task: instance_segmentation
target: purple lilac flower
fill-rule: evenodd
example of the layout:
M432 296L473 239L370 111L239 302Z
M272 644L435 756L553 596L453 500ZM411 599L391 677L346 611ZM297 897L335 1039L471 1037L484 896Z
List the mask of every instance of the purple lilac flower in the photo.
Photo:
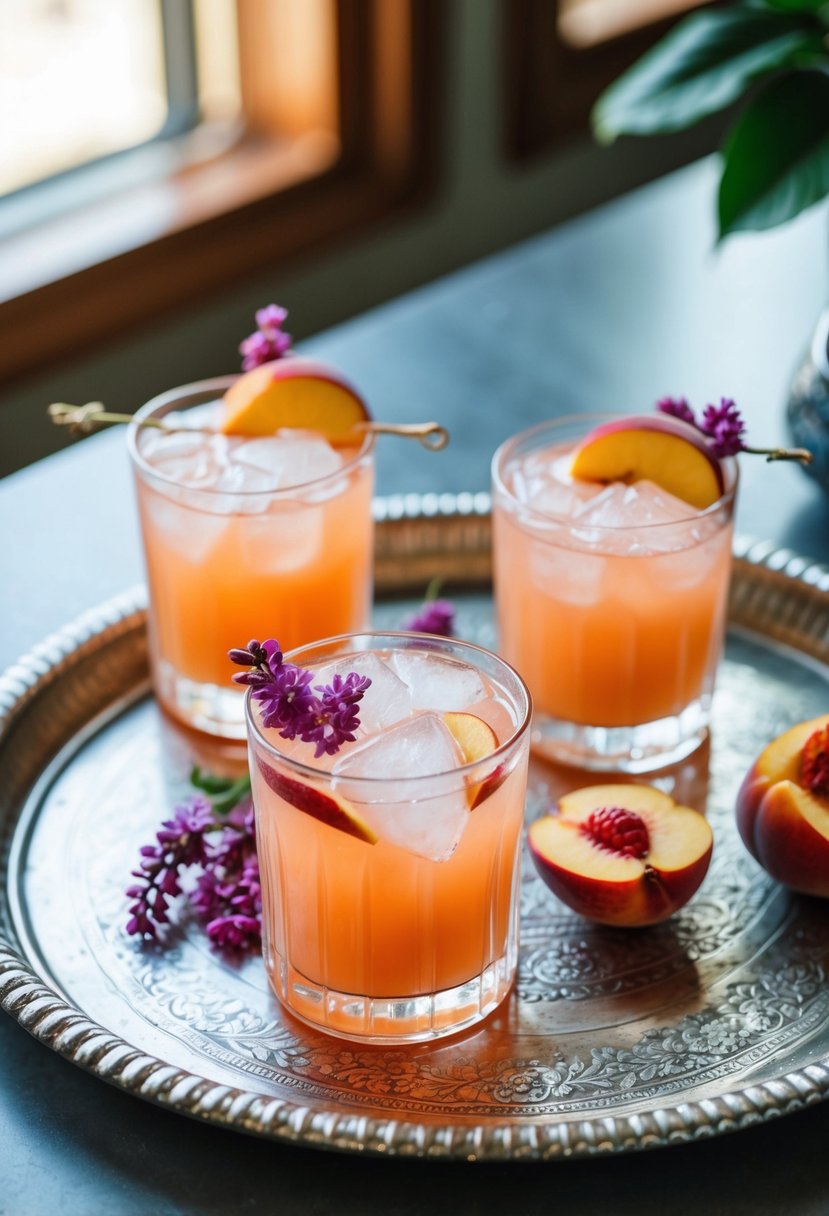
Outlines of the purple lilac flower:
M301 736L304 741L316 743L315 759L324 754L335 754L345 741L354 741L360 723L357 705L371 684L370 678L352 672L344 677L336 673L330 684L314 686L320 697L309 708L314 723L306 726Z
M261 925L258 918L240 914L230 914L215 919L207 924L207 933L212 942L222 950L244 953L260 948L261 943Z
M281 328L288 315L287 310L273 304L257 311L255 315L257 330L240 343L239 352L243 356L242 367L243 371L249 371L265 363L281 358L291 349L292 337Z
M428 633L448 637L453 637L455 609L452 602L444 599L436 599L430 601L426 601L420 611L409 619L404 625L405 629L416 632Z
M258 859L256 851L253 807L248 800L232 812L217 841L211 844L208 857L191 896L191 903L205 925L208 936L220 949L237 952L246 952L261 946L261 889Z
M270 682L283 665L283 655L278 643L274 640L269 640L261 644L255 639L248 642L247 647L243 649L232 649L229 653L229 657L233 663L243 666L250 666L253 670L234 674L232 678L234 682L245 685L259 686Z
M686 422L693 426L698 427L695 415L686 398L676 398L666 397L659 400L655 406L658 411Z
M709 405L705 407L700 425L701 431L710 438L710 450L717 457L733 456L746 449L744 441L745 425L733 399L721 398L719 406Z
M208 800L201 796L194 796L189 802L175 807L173 818L164 822L156 835L156 844L141 847L138 868L130 873L139 881L128 888L126 894L133 901L129 907L130 917L127 924L127 933L151 939L157 937L158 927L168 923L168 909L171 900L181 894L180 871L189 866L205 863L207 855L206 833L214 826L213 810Z
M316 743L315 757L335 753L344 742L353 740L360 723L357 705L371 684L370 679L353 672L344 677L336 673L329 685L318 685L312 690L313 673L296 665L284 662L281 650L274 639L261 644L256 641L249 642L247 648L230 650L229 656L234 663L251 666L252 670L234 675L234 681L253 686L253 697L260 702L264 727L277 729L283 738Z

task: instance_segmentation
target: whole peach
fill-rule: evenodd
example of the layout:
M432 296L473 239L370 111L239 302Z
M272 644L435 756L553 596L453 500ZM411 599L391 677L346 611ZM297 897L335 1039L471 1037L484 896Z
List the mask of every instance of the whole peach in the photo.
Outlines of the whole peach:
M739 832L748 850L773 877L796 891L829 898L829 714L796 725L767 745L746 774L737 796L736 819Z

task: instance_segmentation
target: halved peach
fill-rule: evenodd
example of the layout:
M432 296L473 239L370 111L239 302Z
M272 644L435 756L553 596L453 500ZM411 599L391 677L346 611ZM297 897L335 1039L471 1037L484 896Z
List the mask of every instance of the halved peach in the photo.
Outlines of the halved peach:
M702 434L687 423L666 415L644 415L619 419L599 426L586 437L575 451L570 470L574 479L607 483L620 482L628 484L647 479L695 508L702 510L716 502L723 494L724 482L720 462L711 452Z
M671 798L652 787L637 785L610 785L583 788L562 797L555 812L534 822L529 829L529 847L538 871L551 890L573 910L594 921L615 926L645 926L663 921L685 904L698 889L708 869L713 847L712 831L704 817L695 810L675 804Z
M368 408L357 390L335 370L322 363L305 358L291 356L262 365L240 376L225 394L219 428L223 433L250 436L269 436L284 428L295 428L317 432L334 445L355 442L359 437L356 427L372 418Z
M829 784L824 784L821 774L829 774L829 718L828 714L798 724L771 741L760 753L743 780L736 801L736 819L739 832L748 850L773 877L796 891L829 898Z
M445 712L442 719L460 747L465 763L474 763L491 754L498 746L498 739L492 727L478 716L465 712ZM470 810L474 809L499 788L508 775L506 765L500 765L482 781L471 784L467 794Z
M279 771L260 758L257 758L257 765L268 786L280 797L292 806L329 826L370 844L376 844L379 838L376 832L362 819L348 802L337 793L302 782Z

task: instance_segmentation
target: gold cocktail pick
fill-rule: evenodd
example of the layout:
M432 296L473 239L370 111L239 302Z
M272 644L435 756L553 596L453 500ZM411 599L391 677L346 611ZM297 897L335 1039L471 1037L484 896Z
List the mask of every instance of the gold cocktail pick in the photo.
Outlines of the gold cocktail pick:
M74 405L66 403L51 403L48 408L48 415L56 425L67 427L72 435L87 435L104 426L115 424L129 424L134 422L138 425L151 427L172 433L183 430L206 433L217 433L213 428L199 427L178 427L160 419L150 417L136 420L133 415L108 411L101 402L90 402L84 405ZM366 421L355 424L353 430L358 433L389 434L417 440L426 450L439 451L446 447L449 441L449 434L446 428L435 422L412 424L400 424Z

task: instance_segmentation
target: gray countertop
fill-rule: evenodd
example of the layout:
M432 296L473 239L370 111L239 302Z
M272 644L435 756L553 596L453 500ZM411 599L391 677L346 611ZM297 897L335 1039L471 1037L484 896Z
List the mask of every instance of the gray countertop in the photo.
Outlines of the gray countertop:
M303 348L337 365L363 388L376 416L396 422L436 417L453 431L450 449L436 456L393 440L380 441L377 492L486 490L491 453L506 435L552 414L595 408L646 411L660 395L687 395L696 406L729 395L743 408L752 442L763 446L784 440L783 401L792 370L802 355L826 295L825 210L818 208L776 233L736 238L718 252L713 248L714 165L705 161L548 234L535 238L320 336ZM293 1212L317 1213L454 1211L655 1213L668 1201L675 1213L825 1213L829 1186L829 1107L823 1106L716 1141L621 1159L541 1167L463 1167L359 1160L284 1148L185 1121L104 1086L30 1039L8 1017L0 1017L0 1216L59 1211L66 1213ZM142 578L124 435L113 430L0 481L0 665L5 665L69 619ZM737 527L829 563L829 501L800 469L743 456Z

